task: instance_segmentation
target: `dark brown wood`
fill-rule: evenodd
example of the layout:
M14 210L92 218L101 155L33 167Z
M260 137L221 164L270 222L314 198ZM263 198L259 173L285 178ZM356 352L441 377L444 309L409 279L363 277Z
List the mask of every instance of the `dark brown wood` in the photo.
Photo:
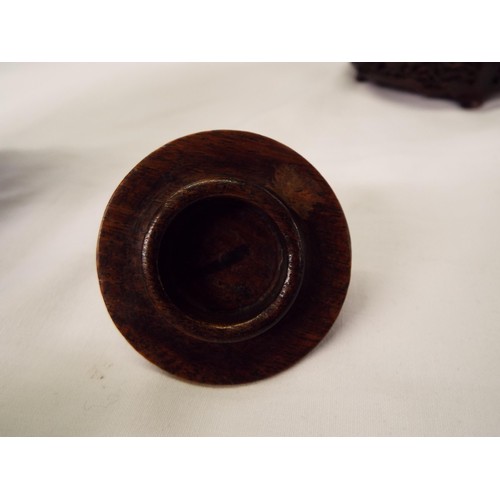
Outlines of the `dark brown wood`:
M357 81L371 81L379 85L412 92L430 97L445 98L457 101L463 108L478 108L489 97L500 91L500 63L425 63L415 62L353 63L357 71Z
M250 382L273 375L291 366L316 346L329 330L341 309L350 279L351 253L348 227L340 204L326 181L304 158L280 143L256 134L233 131L213 131L190 135L174 141L153 152L136 166L115 190L104 215L98 240L97 263L100 286L108 310L117 327L134 348L154 364L179 377L205 384L233 384Z

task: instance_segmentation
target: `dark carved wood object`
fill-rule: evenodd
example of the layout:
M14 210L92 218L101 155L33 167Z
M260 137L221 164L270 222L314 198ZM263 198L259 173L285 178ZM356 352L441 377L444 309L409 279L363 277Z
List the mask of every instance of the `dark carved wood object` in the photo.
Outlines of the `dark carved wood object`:
M361 62L353 64L357 71L357 81L369 80L379 85L412 92L430 97L445 98L457 101L463 108L475 108L481 106L486 99L496 93L500 92L500 63L422 63L394 62L372 63Z
M108 310L117 327L135 349L156 365L181 378L208 384L232 384L250 382L270 376L287 368L307 354L327 333L340 311L350 280L351 253L348 227L340 204L326 181L304 158L278 142L256 134L232 131L213 131L190 135L171 142L146 157L129 173L115 191L104 214L98 242L97 261L100 286Z

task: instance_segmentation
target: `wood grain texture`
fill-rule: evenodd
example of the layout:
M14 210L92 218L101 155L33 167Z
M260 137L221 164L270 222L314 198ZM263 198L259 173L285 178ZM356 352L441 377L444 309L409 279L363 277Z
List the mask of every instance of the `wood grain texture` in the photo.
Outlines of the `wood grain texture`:
M98 240L97 263L100 286L108 310L117 327L134 348L153 363L174 375L191 381L208 384L232 384L252 382L275 374L291 366L316 346L329 330L339 313L345 298L350 278L351 252L348 228L341 206L328 184L306 160L287 147L271 139L247 132L211 131L183 137L160 148L141 161L118 186L105 211Z

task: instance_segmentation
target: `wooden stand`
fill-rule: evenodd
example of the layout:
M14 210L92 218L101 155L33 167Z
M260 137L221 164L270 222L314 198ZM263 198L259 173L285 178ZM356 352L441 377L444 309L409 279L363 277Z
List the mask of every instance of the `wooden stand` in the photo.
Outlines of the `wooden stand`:
M187 136L165 145L140 162L120 184L109 202L101 226L97 255L98 274L103 297L113 321L132 346L153 363L179 377L206 384L230 384L250 382L273 375L289 367L310 351L326 334L338 315L346 294L350 277L351 253L348 227L340 205L328 184L306 160L282 144L255 134L231 131L213 131Z
M430 97L444 98L456 101L464 108L476 108L482 105L487 98L500 91L500 63L352 63L357 71L357 81L371 81L379 85L412 92Z

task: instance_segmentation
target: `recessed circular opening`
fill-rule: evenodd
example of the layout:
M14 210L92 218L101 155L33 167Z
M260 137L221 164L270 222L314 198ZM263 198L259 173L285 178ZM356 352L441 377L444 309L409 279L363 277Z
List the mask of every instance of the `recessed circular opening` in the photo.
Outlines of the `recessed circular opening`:
M234 324L249 320L265 310L276 298L282 289L287 272L288 260L283 238L275 224L265 212L253 204L238 198L225 196L208 198L193 203L178 214L167 227L161 240L157 263L160 281L170 301L194 319L217 324Z

